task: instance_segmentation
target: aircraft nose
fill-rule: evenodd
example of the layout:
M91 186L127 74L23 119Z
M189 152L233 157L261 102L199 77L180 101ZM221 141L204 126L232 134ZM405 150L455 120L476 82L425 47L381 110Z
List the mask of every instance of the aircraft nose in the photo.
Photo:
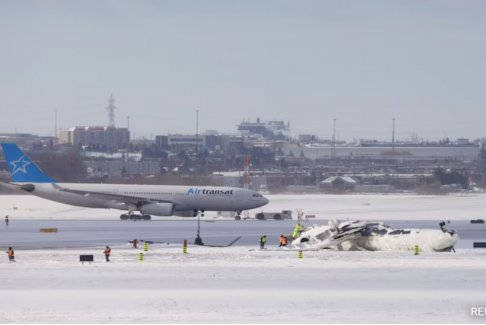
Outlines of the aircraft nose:
M265 205L269 203L269 201L266 197L262 197L263 204Z

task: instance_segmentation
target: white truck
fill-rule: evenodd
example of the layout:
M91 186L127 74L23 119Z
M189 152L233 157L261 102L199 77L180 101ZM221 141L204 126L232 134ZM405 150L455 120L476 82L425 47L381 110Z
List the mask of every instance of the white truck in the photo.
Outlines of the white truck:
M277 220L292 219L292 211L290 210L283 210L279 212L260 212L255 215L255 219L260 220Z

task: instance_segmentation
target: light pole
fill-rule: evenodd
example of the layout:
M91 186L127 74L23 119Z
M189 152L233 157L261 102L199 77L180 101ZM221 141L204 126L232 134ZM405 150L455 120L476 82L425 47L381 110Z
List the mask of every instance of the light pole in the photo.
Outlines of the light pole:
M333 130L332 145L331 158L334 159L335 157L336 152L335 143L336 123L336 118L333 118Z
M486 150L485 145L483 142L481 149L480 155L482 160L483 160L483 173L482 178L483 192L485 192L486 190Z
M127 121L127 124L128 138L127 150L127 154L126 159L127 157L127 163L129 160L130 144L130 130L129 132L130 128L129 130L130 124L130 116L128 116L126 117Z
M196 113L196 159L198 159L199 153L199 141L198 124L198 119L199 111L197 108Z
M392 118L392 124L393 122L392 131L392 153L395 154L395 118Z
M197 233L194 244L199 245L204 245L204 244L201 237L200 236L200 218L201 214L203 216L204 211L197 211L196 209L197 217ZM198 119L199 111L197 108L196 113L196 160L197 166L199 163L199 140L198 123Z

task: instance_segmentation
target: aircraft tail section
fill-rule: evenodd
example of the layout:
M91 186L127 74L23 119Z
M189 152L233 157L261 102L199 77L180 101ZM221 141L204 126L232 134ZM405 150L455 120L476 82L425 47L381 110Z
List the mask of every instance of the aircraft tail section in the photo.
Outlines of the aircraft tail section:
M14 143L3 143L1 144L7 163L8 167L11 173L12 179L14 182L29 183L52 183L57 182L48 176Z

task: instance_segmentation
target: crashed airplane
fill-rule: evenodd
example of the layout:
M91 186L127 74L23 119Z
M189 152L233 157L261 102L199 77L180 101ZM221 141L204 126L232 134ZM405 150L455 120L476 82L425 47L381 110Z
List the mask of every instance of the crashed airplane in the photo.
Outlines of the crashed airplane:
M382 222L348 221L330 220L327 225L320 226L316 225L306 228L292 241L292 245L296 248L301 249L325 249L348 250L365 250L376 251L380 250L391 251L402 251L413 250L417 244L423 252L437 252L454 250L454 246L457 242L459 238L458 234L454 231L445 229L445 222L440 222L440 229L394 229L386 225Z

